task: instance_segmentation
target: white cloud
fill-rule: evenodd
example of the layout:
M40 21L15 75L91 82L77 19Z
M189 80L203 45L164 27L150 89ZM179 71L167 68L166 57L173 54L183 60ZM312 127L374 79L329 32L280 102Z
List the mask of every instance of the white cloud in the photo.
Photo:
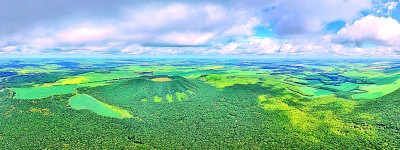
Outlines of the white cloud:
M129 54L133 54L134 55L146 53L150 52L153 50L149 47L145 47L135 44L133 45L131 45L125 48L121 49L121 52Z
M170 33L156 37L157 41L154 42L159 43L170 43L180 45L199 45L204 44L209 41L209 40L215 36L215 33L185 33L173 32L175 33Z
M125 11L123 20L120 27L126 28L128 33L135 35L142 35L143 39L136 39L140 42L145 41L145 43L157 43L175 45L202 45L212 40L216 40L231 36L247 36L252 34L253 27L259 24L259 18L254 17L257 10L248 10L244 8L235 7L230 5L226 6L216 3L199 3L195 5L187 3L174 3L163 6L155 6L151 5L137 9L130 9ZM176 38L171 37L171 35L176 35ZM195 36L200 36L197 38L193 37Z
M77 43L94 42L112 38L114 36L116 36L117 29L113 28L114 27L100 26L100 27L92 25L84 25L76 27L71 27L65 30L59 31L53 38L57 39L61 42L72 43Z
M31 25L27 25L22 28L9 28L14 24L22 24L18 22L8 25L6 22L0 26L6 29L0 29L0 33L8 33L0 35L0 54L68 54L72 55L87 54L129 54L133 55L144 54L217 55L343 55L351 56L358 55L368 56L396 55L395 51L399 50L400 25L397 21L389 17L380 17L368 16L351 23L361 17L360 12L371 8L375 10L376 2L373 7L370 0L283 0L259 1L255 0L243 1L238 0L230 1L209 1L175 1L136 3L125 5L121 3L117 5L110 1L107 5L93 6L99 8L88 8L74 13L70 10L64 10L72 15L58 14L52 17L50 13L39 14L39 20L30 20ZM347 26L334 35L322 35L326 24L338 20L349 22ZM254 28L259 26L268 26L277 36L266 38L254 37ZM387 1L382 1L379 5L383 11L393 11L397 6L399 2ZM342 43L364 43L365 41L380 45L375 48L364 48ZM104 12L102 11L110 5L110 11ZM78 12L84 12L83 17L77 16ZM30 11L36 9L29 6ZM14 32L4 32L10 29ZM28 11L23 14L29 16ZM44 12L57 12L53 10ZM1 13L0 18L5 17Z
M332 43L329 39L329 37L324 36L311 39L293 39L281 40L270 38L252 38L245 40L247 42L235 42L224 45L218 45L218 48L212 53L216 53L228 55L253 55L290 56L370 56L377 57L375 56L386 57L394 57L399 56L398 52L399 48L392 47L388 46L379 46L375 48L364 48L352 46L347 46L340 44L336 43Z
M261 55L266 55L275 54L279 51L281 46L279 41L269 38L259 38L251 37L244 42L238 43L234 42L224 45L220 46L219 50L217 50L218 53L223 54L233 55L236 54L240 54Z
M59 23L68 22L74 23L56 24L52 26L39 25L32 29L4 37L0 40L20 46L31 47L26 49L32 50L36 48L38 52L45 49L52 49L56 48L65 49L74 49L74 53L85 50L95 52L107 48L119 48L124 46L120 46L110 47L105 44L112 42L118 42L125 43L125 48L129 45L177 46L192 46L210 44L211 41L223 39L228 37L231 38L253 35L252 28L259 24L259 19L253 16L257 10L247 9L231 4L225 6L218 2L216 3L203 2L194 4L187 2L172 2L161 5L150 3L137 6L129 6L121 8L121 14L115 18L99 19L101 20L92 19L74 22L73 18Z
M177 4L170 4L166 6L149 6L137 9L127 9L124 16L125 24L129 29L134 30L144 30L148 31L155 30L161 30L172 27L170 25L176 25L183 24L187 25L189 19L194 16L198 16L199 11L194 10L197 8L192 8L188 5L176 3Z
M17 46L7 46L3 47L0 47L0 54L4 55L5 54L14 54L18 48Z
M242 45L244 46L243 48L247 50L248 53L263 54L273 54L277 53L277 52L280 48L280 44L276 41L272 39L268 38L265 38L261 39L255 39L250 42L250 43Z
M229 44L221 46L220 50L218 52L221 54L226 54L230 55L235 54L241 54L243 51L239 49L238 50L238 46L240 46L240 44L236 43L229 43Z
M253 28L258 25L260 24L260 20L254 17L248 20L247 23L243 24L239 24L231 27L225 31L225 35L231 36L232 35L246 35L248 36L253 35Z
M370 15L381 16L387 17L392 15L393 11L397 8L398 4L400 1L396 0L372 0L373 4L374 4L373 6L368 13L370 13Z
M389 2L385 3L385 5L386 9L390 12L396 8L398 4L398 2Z
M315 33L321 31L326 23L327 23L339 20L351 20L359 16L361 10L369 9L371 6L371 0L345 0L347 1L339 0L281 0L279 1L275 1L266 9L265 14L265 19L275 30L279 35L300 35L304 34Z
M173 54L182 55L206 55L210 53L210 52L210 48L206 47L145 47L140 45L134 44L121 49L121 52L124 54L139 55L139 54L148 55L175 55ZM211 52L211 53L215 53L213 52Z
M17 50L17 47L15 46L7 46L2 48L1 47L1 51L9 52Z
M371 43L381 45L400 46L400 25L398 21L390 17L388 18L383 17L367 16L360 19L351 24L348 24L337 33L336 39L340 42L351 43L355 43L359 45L365 43Z

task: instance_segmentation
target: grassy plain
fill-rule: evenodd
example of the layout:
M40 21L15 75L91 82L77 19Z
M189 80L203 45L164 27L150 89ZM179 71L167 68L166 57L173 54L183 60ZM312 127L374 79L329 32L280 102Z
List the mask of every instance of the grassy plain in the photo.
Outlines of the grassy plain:
M97 114L108 117L119 118L132 118L132 115L127 111L118 107L109 105L99 101L89 95L85 94L80 94L74 96L69 99L69 104L72 108L76 110L80 110L84 109L89 110Z

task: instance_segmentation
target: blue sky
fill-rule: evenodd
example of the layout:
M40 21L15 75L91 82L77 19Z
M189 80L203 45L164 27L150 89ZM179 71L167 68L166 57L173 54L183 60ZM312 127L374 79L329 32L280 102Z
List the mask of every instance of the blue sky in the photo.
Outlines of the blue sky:
M142 55L151 56L259 56L271 57L278 56L303 57L320 56L328 57L333 56L360 57L400 57L400 9L399 0L251 0L215 0L187 1L179 0L163 1L139 0L135 1L89 0L83 1L73 0L65 1L43 0L32 1L12 0L0 0L0 57L17 56L138 56Z

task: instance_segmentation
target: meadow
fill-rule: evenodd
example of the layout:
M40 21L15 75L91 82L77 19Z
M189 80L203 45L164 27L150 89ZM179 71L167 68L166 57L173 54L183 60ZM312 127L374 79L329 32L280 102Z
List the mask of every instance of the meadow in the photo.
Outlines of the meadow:
M0 59L0 149L400 149L400 61L393 59L216 59L164 59L160 58L68 59Z

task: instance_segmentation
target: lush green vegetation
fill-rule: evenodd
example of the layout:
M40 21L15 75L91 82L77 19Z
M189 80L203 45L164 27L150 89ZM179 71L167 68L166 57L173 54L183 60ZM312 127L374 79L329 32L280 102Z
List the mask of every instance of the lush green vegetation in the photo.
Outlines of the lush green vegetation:
M97 114L108 117L119 118L131 118L132 116L129 112L120 108L103 103L97 100L89 95L83 94L79 94L74 96L69 99L69 106L76 110L80 110L84 109L92 111L96 113Z
M325 61L321 64L314 60L246 60L160 60L156 59L120 60L71 60L67 62L56 60L33 60L37 65L23 65L13 68L8 65L0 70L5 72L0 79L0 149L400 149L400 91L399 87L400 75L398 62L381 63L377 60L369 61L342 60L338 61Z
M215 86L219 88L223 88L228 86L232 86L236 84L254 84L258 82L259 81L258 78L253 78L242 76L232 76L213 74L209 74L211 75L208 75L203 78L202 79L206 81L206 82Z
M12 90L16 93L14 97L16 99L39 99L48 97L54 95L58 95L72 93L77 93L77 88L82 87L88 86L91 87L95 86L104 85L105 84L100 82L101 83L76 84L52 86L54 85L46 86L29 87L23 88L12 88Z
M15 88L11 89L17 94L13 97L16 99L39 99L48 97L54 95L58 95L72 93L76 93L76 91L75 89L79 86L75 85L69 85L65 86L57 86L43 87L39 87L19 88Z

